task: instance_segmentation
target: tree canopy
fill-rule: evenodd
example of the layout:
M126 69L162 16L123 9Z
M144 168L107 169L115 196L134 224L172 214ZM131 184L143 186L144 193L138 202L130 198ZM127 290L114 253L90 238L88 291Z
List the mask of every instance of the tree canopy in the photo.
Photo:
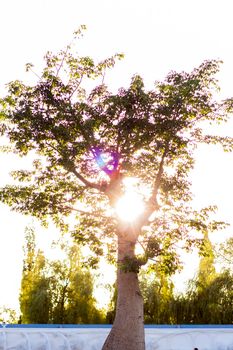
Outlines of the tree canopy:
M142 78L138 75L134 76L128 88L121 88L115 95L109 91L103 79L107 69L114 66L115 60L123 56L116 55L97 64L89 57L73 56L69 47L55 55L49 52L45 57L46 65L36 86L27 86L18 80L8 84L9 95L1 100L2 114L6 118L1 123L1 132L8 137L15 153L24 156L33 150L38 157L34 161L32 171L18 170L11 174L20 183L5 186L0 192L1 200L23 214L32 214L44 222L50 217L65 230L65 219L73 210L77 211L78 221L73 233L77 240L88 243L98 254L102 253L100 237L113 234L116 222L111 207L123 193L122 177L135 177L140 180L137 186L143 191L145 209L140 222L147 227L144 233L146 237L148 257L153 255L154 244L153 233L155 231L158 243L172 247L171 243L186 237L193 230L201 231L206 225L201 223L208 210L203 211L201 216L193 211L189 204L191 200L189 171L194 167L194 151L199 143L220 143L225 151L232 150L232 138L207 135L204 127L206 122L219 124L227 119L226 111L230 109L231 104L230 100L219 103L214 100L214 89L218 86L214 76L219 71L219 61L206 61L190 73L182 72L170 72L163 82L156 82L154 90L146 91ZM86 80L94 81L97 85L91 89ZM152 214L156 211L156 219L148 221ZM114 191L118 187L117 199ZM212 224L208 228L217 228Z

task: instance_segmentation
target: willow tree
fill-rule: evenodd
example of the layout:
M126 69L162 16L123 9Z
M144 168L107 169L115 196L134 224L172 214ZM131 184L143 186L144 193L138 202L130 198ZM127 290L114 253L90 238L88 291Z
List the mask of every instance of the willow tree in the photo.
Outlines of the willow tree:
M33 228L27 227L25 230L25 243L23 248L24 254L23 267L19 299L21 314L21 319L22 323L39 323L44 324L49 323L49 317L51 306L51 294L49 286L50 281L49 280L45 273L46 261L45 257L42 251L37 249L35 239L35 233Z
M97 63L90 57L79 57L69 46L57 54L48 53L45 58L45 67L38 82L29 86L19 81L10 82L9 93L2 101L4 120L1 127L2 133L8 137L15 153L25 157L30 151L33 156L38 155L31 170L18 170L13 173L16 182L1 189L0 199L19 212L33 215L44 222L50 218L64 229L69 230L66 217L75 211L77 223L72 232L77 241L90 246L99 255L117 250L117 285L118 295L116 317L111 331L103 347L104 350L145 350L143 315L143 301L138 282L139 268L150 259L163 259L165 269L175 270L179 263L177 243L182 241L184 248L190 249L194 240L192 232L218 228L218 223L208 222L209 210L202 215L192 210L189 174L194 165L194 151L198 143L220 143L226 151L232 149L232 139L209 135L204 132L205 125L227 121L226 110L228 103L217 103L213 96L216 83L214 76L220 66L218 61L206 61L189 73L170 72L163 82L156 82L153 90L148 91L144 86L142 77L134 75L128 88L119 88L118 93L112 93L105 83L107 70L113 67L120 54ZM134 250L138 243L142 249L138 256ZM26 68L32 69L29 63Z

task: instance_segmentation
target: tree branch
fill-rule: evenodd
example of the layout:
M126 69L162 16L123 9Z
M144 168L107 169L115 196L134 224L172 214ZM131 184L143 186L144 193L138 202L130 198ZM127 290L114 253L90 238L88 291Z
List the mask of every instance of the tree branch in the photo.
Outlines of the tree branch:
M100 191L102 191L101 187L102 186L96 183L92 183L92 182L85 179L82 175L78 173L74 166L73 162L68 160L66 164L63 164L64 168L68 171L73 173L81 182L87 186L87 187L96 189ZM58 152L58 154L62 156L61 152L55 147L52 145L46 142L47 146L52 148L54 151Z
M164 161L168 152L169 147L169 143L168 141L163 152L159 166L159 169L155 180L151 197L149 199L146 204L146 209L141 220L141 225L144 225L149 222L148 221L149 218L154 211L159 209L159 205L157 200L157 196L158 192L161 182L163 173L164 165Z
M80 212L78 213L82 214L95 217L100 217L105 219L109 219L109 217L102 215L98 212L89 212L79 209L66 205L60 209L69 209L73 211Z
M71 168L73 169L70 169L75 176L83 183L87 186L87 187L96 189L100 191L101 191L101 186L99 184L91 182L86 179L80 174L79 174L75 168Z
M162 176L163 175L164 161L166 157L168 149L168 143L164 151L159 165L159 169L156 177L153 189L151 197L149 201L152 202L157 202L157 199L156 199L161 182Z
M75 92L77 91L81 84L83 79L83 74L82 74L78 82L74 88L71 92L68 98L69 98L70 102L71 100L71 99ZM69 85L68 83L67 85Z

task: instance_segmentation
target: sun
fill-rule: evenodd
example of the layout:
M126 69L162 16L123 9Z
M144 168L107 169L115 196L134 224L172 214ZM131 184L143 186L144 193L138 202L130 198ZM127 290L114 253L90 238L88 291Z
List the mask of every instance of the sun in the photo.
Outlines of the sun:
M135 221L140 214L144 211L144 204L143 197L137 190L137 182L138 180L134 178L126 178L124 181L125 188L125 192L123 196L118 200L115 207L116 213L120 219L127 222L131 222Z

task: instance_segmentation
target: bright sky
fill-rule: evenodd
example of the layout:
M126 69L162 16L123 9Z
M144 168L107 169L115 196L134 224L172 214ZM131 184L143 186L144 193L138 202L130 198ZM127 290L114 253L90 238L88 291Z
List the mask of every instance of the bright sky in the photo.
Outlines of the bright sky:
M219 58L225 61L219 76L222 96L233 96L232 82L233 72L233 41L232 0L226 0L126 0L68 0L64 1L54 0L2 0L1 5L0 33L1 37L0 94L4 92L4 84L12 80L20 79L28 82L29 76L25 72L25 63L32 62L39 72L43 64L42 59L47 50L55 51L62 48L71 40L73 31L83 24L87 24L88 30L81 44L81 52L98 58L104 58L117 52L122 52L126 55L110 76L110 82L113 88L128 84L132 75L136 73L141 74L148 86L152 86L153 82L163 78L171 70L191 70L205 59ZM202 148L197 152L198 158L193 177L193 188L196 198L196 205L201 206L216 203L219 207L219 216L231 222L233 190L232 186L233 170L233 154L226 154L215 148ZM1 281L0 304L6 304L14 307L17 303L21 269L23 236L25 226L31 223L33 219L15 214L1 204L0 209L0 277ZM0 155L0 185L7 181L9 169L17 168L18 161L14 156ZM233 136L233 122L226 127L221 128L216 132ZM45 246L51 241L49 231L40 233L40 241ZM187 267L183 276L187 277L190 267ZM219 240L223 238L221 233L214 239ZM186 259L193 267L192 258Z

